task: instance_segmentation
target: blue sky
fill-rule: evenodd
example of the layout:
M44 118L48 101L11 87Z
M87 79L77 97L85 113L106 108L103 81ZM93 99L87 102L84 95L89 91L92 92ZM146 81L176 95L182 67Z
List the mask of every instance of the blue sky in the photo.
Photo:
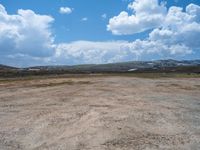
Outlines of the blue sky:
M198 38L200 39L200 0L170 0L166 1L150 0L59 0L4 0L0 0L0 63L17 66L46 65L53 65L64 64L68 65L90 63L106 63L122 61L143 60L166 59L170 58L177 59L196 59L200 58L200 42ZM62 7L64 12L60 11Z
M106 26L110 17L117 15L119 12L125 10L129 2L121 0L87 0L87 2L80 0L55 0L51 1L47 0L28 0L30 1L24 0L1 0L0 3L5 6L8 13L15 14L18 9L30 9L37 13L42 14L50 15L56 19L52 26L53 31L56 35L56 42L67 42L79 40L90 40L94 41L98 40L132 40L136 38L136 35L126 36L114 36L106 30ZM60 7L69 7L74 9L70 15L61 15L58 11ZM88 21L84 22L81 22L81 18L88 17ZM107 15L107 19L101 19L103 14ZM141 34L137 36L142 36Z

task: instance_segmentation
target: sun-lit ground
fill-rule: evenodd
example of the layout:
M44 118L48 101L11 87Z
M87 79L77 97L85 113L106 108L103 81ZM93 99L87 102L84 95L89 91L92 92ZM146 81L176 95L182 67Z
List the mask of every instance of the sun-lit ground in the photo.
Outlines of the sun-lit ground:
M161 149L186 149L200 149L200 78L139 78L128 76L88 76L81 77L31 78L4 80L0 80L0 149L5 150L21 149L28 150L26 149L79 150L102 150Z

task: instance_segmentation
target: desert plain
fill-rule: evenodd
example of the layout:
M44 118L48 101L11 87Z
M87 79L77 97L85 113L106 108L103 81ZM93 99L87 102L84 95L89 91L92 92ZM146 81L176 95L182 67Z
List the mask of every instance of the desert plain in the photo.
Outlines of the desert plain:
M83 76L46 77L38 78L0 79L0 150L158 150L200 150L200 78L140 78L128 76L114 76L92 75Z

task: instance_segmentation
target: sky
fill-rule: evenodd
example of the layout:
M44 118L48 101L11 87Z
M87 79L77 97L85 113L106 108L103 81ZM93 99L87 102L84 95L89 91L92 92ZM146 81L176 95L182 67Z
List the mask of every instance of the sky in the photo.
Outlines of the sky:
M64 65L87 64L95 64L121 62L143 60L176 59L180 60L187 59L200 59L200 0L106 0L23 0L0 0L0 64L4 64L13 66L22 67L44 65Z

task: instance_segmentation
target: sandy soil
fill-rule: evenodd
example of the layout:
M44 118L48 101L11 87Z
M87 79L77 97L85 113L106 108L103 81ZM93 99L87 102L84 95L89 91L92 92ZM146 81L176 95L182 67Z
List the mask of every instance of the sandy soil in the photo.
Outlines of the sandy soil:
M157 149L166 150L172 149L173 150L200 150L200 79L146 79L130 77L116 77L96 77L74 78L62 78L40 79L14 81L0 81L0 149L3 150L34 150L129 150L153 150Z

